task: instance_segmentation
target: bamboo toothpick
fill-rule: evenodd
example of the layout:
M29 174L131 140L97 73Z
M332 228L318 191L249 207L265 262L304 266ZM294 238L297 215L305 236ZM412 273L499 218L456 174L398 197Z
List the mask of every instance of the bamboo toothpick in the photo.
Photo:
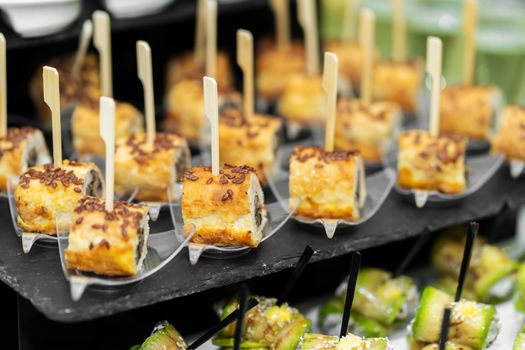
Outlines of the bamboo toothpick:
M92 21L88 19L83 24L78 47L73 66L72 73L73 77L78 78L80 72L84 62L89 46L91 40L93 35L93 28Z
M240 29L237 32L237 62L243 72L243 112L246 119L252 119L254 112L254 82L253 59L253 38L252 33L246 30Z
M476 46L475 39L477 22L478 12L478 4L477 0L464 0L463 15L464 46L463 81L465 85L471 85L473 81L474 71L475 66Z
M442 42L440 38L436 37L428 37L427 41L426 66L427 73L431 79L431 95L429 132L436 137L439 135L439 124L441 81L442 57Z
M209 120L211 128L211 144L212 166L212 176L218 176L220 168L219 157L219 140L218 127L219 129L218 120L218 99L217 84L214 78L208 77L203 77L204 99L204 111L206 116Z
M204 64L205 55L206 37L206 12L207 0L197 0L196 17L196 21L194 51L194 60L198 68Z
M337 91L338 69L338 58L334 53L326 52L324 56L323 88L327 96L328 107L326 120L325 135L325 150L331 153L334 149L334 142L335 124L337 101Z
M149 44L144 41L137 41L136 45L137 65L138 76L143 86L144 94L147 138L148 142L153 143L155 139L156 130L155 121L154 95L153 86L152 65L151 50Z
M361 99L364 104L370 104L372 97L372 86L373 74L374 56L375 14L369 9L361 9L360 18L360 43L363 50L363 63L361 85Z
M307 72L310 75L319 75L319 43L316 8L315 0L297 0L297 9L299 21L304 33L306 50Z
M289 0L270 0L270 5L274 15L275 21L275 30L276 40L277 46L281 49L290 45L291 38L290 33L290 23L289 4Z
M356 35L355 31L354 18L354 0L345 0L345 7L343 15L342 26L342 34L341 39L344 41L349 41L354 40Z
M206 75L212 77L216 77L217 35L217 0L207 0L206 23Z
M100 60L101 90L103 96L113 97L112 68L111 36L110 27L110 19L108 13L98 10L93 13L94 33L94 44L99 54Z
M400 62L404 62L406 59L406 24L405 13L404 0L391 0L391 5L393 9L393 57L395 61Z
M51 112L52 120L53 157L53 163L55 168L61 167L62 163L62 153L61 130L60 94L59 87L59 75L56 69L48 66L43 67L43 85L44 101L49 107Z
M7 87L6 64L6 41L4 35L0 32L0 138L7 136Z
M106 156L105 175L106 179L105 196L105 209L109 212L113 211L114 191L114 170L115 148L115 103L113 99L109 97L102 96L100 99L100 137L104 140L106 152Z

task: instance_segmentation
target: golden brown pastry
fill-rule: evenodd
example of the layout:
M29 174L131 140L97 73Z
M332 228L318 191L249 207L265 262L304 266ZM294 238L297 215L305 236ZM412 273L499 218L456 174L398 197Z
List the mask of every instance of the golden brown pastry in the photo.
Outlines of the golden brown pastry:
M79 200L73 211L71 230L69 234L69 244L65 252L66 268L95 273L100 275L117 276L134 276L142 269L143 262L147 252L147 244L149 233L149 225L148 206L116 201L112 212L105 211L105 203L103 199L87 196Z
M58 228L61 233L69 230L71 223L71 214L79 199L86 195L99 196L103 193L104 182L100 171L94 163L82 163L64 160L62 167L56 169L50 164L29 168L20 178L19 183L14 193L14 198L16 202L18 212L17 223L23 229L30 232L37 232L55 235L56 231L55 218L59 217Z
M292 75L304 72L306 68L304 47L302 43L298 41L294 41L288 46L282 48L276 45L275 42L265 39L260 44L260 49L256 59L257 77L256 81L258 94L262 100L269 101L278 99L283 92L287 79Z
M496 153L502 153L510 160L516 160L525 161L525 107L517 105L511 105L506 107L503 113L503 117L497 133L492 140L492 151Z
M126 137L118 139L116 143L115 168L115 192L120 196L129 196L138 189L135 199L139 201L149 201L168 202L167 190L182 176L185 169L191 167L191 156L186 140L174 134L164 133L157 133L153 143L147 141L147 136L144 132L138 134L131 134Z
M339 68L340 76L351 84L355 86L359 84L363 67L363 51L358 43L350 42L329 41L325 45L325 50L336 54L339 60Z
M496 112L494 107L498 97L497 89L493 86L473 86L454 85L446 87L441 93L440 106L440 133L466 136L471 139L480 140L488 140L492 135L492 131Z
M85 96L90 96L91 99L98 101L101 94L100 89L100 81L98 59L97 55L93 53L88 53L85 58L79 76L75 78L72 73L75 55L62 56L51 59L37 69L33 75L30 84L30 95L37 109L39 116L46 126L51 126L51 116L49 108L45 103L43 97L43 91L42 68L46 65L56 68L60 73L59 77L60 83L60 104L62 110L71 108Z
M33 166L48 163L50 159L47 147L42 133L40 130L30 127L24 127L20 128L8 128L6 137L0 138L0 191L6 191L8 181L12 179L15 180L29 168Z
M185 228L194 225L196 230L192 240L195 243L217 245L227 245L257 247L262 238L263 229L267 221L267 213L264 201L264 195L254 169L247 166L232 166L226 165L221 168L220 176L212 176L211 168L201 166L186 170L183 176L182 211Z
M334 140L335 148L345 150L358 150L365 161L374 162L378 162L382 160L387 151L388 151L400 128L401 115L399 107L395 104L390 102L375 102L369 105L365 105L359 100L340 99L338 103Z
M281 120L268 115L255 114L249 121L242 115L240 110L236 109L227 109L221 115L219 122L219 136L220 158L223 163L235 165L247 165L255 169L262 184L266 183L266 173L270 174L274 174L279 166L279 147L282 141L282 137L281 132L282 124Z
M445 136L441 135L437 138L433 136L426 130L412 130L404 132L399 136L398 143L399 150L398 159L398 181L400 186L406 188L433 191L437 191L448 194L458 194L464 192L466 188L466 177L465 158L466 138L459 136Z
M422 80L422 63L418 60L410 60L405 62L383 61L376 64L374 69L373 96L374 100L383 101L390 101L399 105L407 113L415 113Z
M357 221L360 217L360 210L364 205L366 197L366 188L363 162L358 151L342 151L326 152L321 146L301 146L295 147L290 157L290 174L289 183L290 199L289 204L291 209L299 205L293 215L314 218L321 218L344 219L350 221Z
M71 121L71 129L73 140L73 146L80 160L88 159L92 156L98 156L103 157L105 154L105 144L100 136L99 109L99 100L83 99L82 103L78 104L74 110ZM121 102L117 102L115 114L115 130L116 138L126 137L129 134L143 131L143 116L138 110L129 103Z
M277 110L279 115L286 117L287 121L294 124L305 125L319 124L324 122L327 102L322 86L322 77L319 75L309 76L305 74L295 74L287 80L281 99L278 103Z

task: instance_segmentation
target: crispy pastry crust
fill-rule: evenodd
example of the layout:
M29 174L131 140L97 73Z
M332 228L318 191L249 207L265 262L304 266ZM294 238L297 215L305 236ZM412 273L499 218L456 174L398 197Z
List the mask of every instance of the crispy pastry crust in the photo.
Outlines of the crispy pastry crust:
M18 212L17 223L21 228L30 232L40 232L55 235L56 231L55 218L58 213L71 214L78 200L88 194L101 195L103 191L103 178L99 169L94 163L81 163L64 160L62 168L55 169L49 164L42 166L36 166L29 169L22 175L14 194ZM61 218L58 223L59 229L62 233L69 230L71 222L70 215L60 215Z
M492 142L492 151L495 153L503 153L508 159L525 161L525 107L516 105L512 105L505 108L502 121L498 131Z
M71 231L69 235L69 245L65 252L67 268L96 273L100 275L119 276L135 275L139 272L147 250L148 228L148 206L123 202L115 202L113 212L107 212L104 207L105 203L103 199L92 197L84 197L78 203L73 213Z
M493 86L474 86L452 85L445 88L441 93L440 106L440 133L445 134L461 135L473 139L484 140L491 138L495 114L494 107L498 94L497 89Z
M397 104L405 111L409 113L414 113L416 109L416 105L419 91L421 86L422 76L422 62L418 60L410 60L405 62L385 61L380 62L375 65L374 73L373 94L374 99L380 101L390 101Z
M464 192L466 188L465 165L465 158L466 138L462 137L440 136L437 138L433 137L428 131L422 130L412 130L404 132L399 136L398 143L399 148L398 163L398 182L401 187L412 189L429 190L434 190L449 194L456 194Z
M382 160L384 155L388 150L400 127L401 115L400 110L396 104L389 102L375 102L367 106L362 104L360 100L352 99L353 100L340 99L338 105L334 140L336 149L349 150L359 150L364 160L372 162L378 162Z
M81 159L87 159L91 156L99 156L103 157L105 154L105 144L100 136L99 111L99 104L98 100L90 101L86 101L76 106L71 119L71 128L74 148ZM130 103L118 102L116 106L115 116L116 120L116 138L125 137L131 133L143 132L143 115L134 107Z
M0 138L0 191L7 191L7 182L12 178L17 178L28 169L29 166L42 164L48 162L50 159L47 147L42 133L40 130L29 127L21 128L9 128L5 138Z
M282 123L280 119L267 115L255 114L252 120L247 121L238 109L227 109L221 116L219 123L219 134L220 156L221 161L226 164L239 165L247 165L257 170L257 176L263 184L266 183L265 172L272 174L278 159L278 148L281 142L281 132Z
M339 59L339 69L341 76L353 85L357 85L360 81L363 63L363 51L358 43L348 42L328 41L325 46L326 50L327 51L335 53Z
M167 190L182 174L185 169L191 167L191 155L186 140L174 134L164 133L157 133L154 143L147 142L147 134L142 133L138 134L132 134L126 137L118 139L116 143L115 170L115 192L122 196L130 196L138 187L139 191L135 197L137 201L157 201L164 202L168 201Z
M196 230L192 241L195 243L221 245L243 245L251 247L257 247L262 237L262 231L267 220L267 214L264 205L264 196L254 169L246 166L240 167L226 166L222 168L220 176L212 176L211 169L207 167L195 167L186 171L183 180L182 212L185 225L195 224ZM258 226L254 220L257 214L257 207L256 202L258 196L261 220Z
M325 119L327 101L322 86L322 80L321 76L308 76L304 74L294 74L287 81L280 101L277 106L278 114L286 117L288 121L300 124L317 124L322 123Z
M299 215L314 218L337 218L355 221L359 219L359 210L364 204L366 197L366 190L363 165L361 157L358 151L341 151L327 152L319 146L299 146L294 149L290 159L290 177L289 181L290 197L290 208L296 207L298 200L302 200L294 215Z

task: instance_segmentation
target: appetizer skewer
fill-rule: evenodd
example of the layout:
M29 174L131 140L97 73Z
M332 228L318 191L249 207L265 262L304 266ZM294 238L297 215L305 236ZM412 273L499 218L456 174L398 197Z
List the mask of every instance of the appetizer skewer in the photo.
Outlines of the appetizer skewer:
M503 117L497 133L492 140L492 152L504 154L509 161L511 166L511 174L515 179L520 175L525 167L525 107L515 105L511 105L506 107L503 113Z

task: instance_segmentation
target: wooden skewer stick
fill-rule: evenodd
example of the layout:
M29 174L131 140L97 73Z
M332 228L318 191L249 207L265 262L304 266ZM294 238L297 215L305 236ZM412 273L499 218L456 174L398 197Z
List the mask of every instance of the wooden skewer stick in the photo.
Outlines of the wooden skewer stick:
M436 37L429 37L427 40L426 70L431 79L431 94L429 131L433 136L437 137L439 133L440 101L441 87L442 52L442 40Z
M276 42L278 47L281 48L289 46L291 41L290 28L289 0L270 0L270 5L274 15L275 21L275 26Z
M369 9L361 9L360 18L360 43L363 50L363 62L361 86L361 99L363 103L370 104L372 97L372 84L373 76L374 54L374 40L375 14Z
M214 78L208 77L203 77L204 99L204 111L206 116L209 120L211 128L211 144L212 166L212 176L218 176L220 168L219 157L219 140L218 127L219 129L218 120L218 99L217 84Z
M4 35L0 32L0 138L6 137L7 133L7 86L6 79L7 81L6 70L6 41Z
M147 138L148 142L153 143L155 139L156 130L155 119L154 96L153 86L152 65L151 50L149 44L144 41L137 41L136 45L137 65L138 76L143 86L145 107L146 124Z
M100 134L105 143L106 155L105 178L106 176L105 199L105 209L109 212L113 211L114 191L114 170L115 148L115 103L113 99L109 97L102 96L100 99Z
M304 33L306 49L307 73L310 75L319 75L319 43L316 11L315 0L297 0L297 8L299 21Z
M391 0L391 4L393 9L393 56L394 60L398 62L402 62L406 61L406 24L405 13L404 0Z
M356 35L355 31L354 18L354 4L353 0L345 0L345 7L343 15L342 26L342 34L341 39L344 41L349 41L354 40Z
M240 29L237 32L237 62L243 72L243 111L245 118L249 120L253 117L254 111L254 82L253 59L253 38L252 33L246 30Z
M212 77L216 78L217 46L217 0L207 0L206 23L206 75Z
M475 40L478 12L478 4L477 0L464 0L463 15L464 44L463 81L465 85L471 85L473 81L474 71L475 66L476 46Z
M323 88L327 96L328 107L326 120L325 135L325 150L331 153L334 149L334 141L335 125L337 102L337 91L338 69L338 58L334 53L326 52L324 58Z
M62 151L61 128L60 94L59 87L59 75L57 69L47 66L43 67L43 83L44 101L49 107L51 112L52 120L53 157L53 163L55 168L61 167L62 163Z
M110 20L109 16L105 11L98 10L93 13L94 33L94 44L99 54L100 60L101 90L103 96L113 97L112 66L111 38L110 25Z
M206 12L207 0L197 0L196 19L195 37L194 58L197 67L201 67L204 63L205 56L206 36Z
M79 44L75 58L72 70L72 74L74 78L78 78L80 72L84 62L93 34L93 28L92 21L88 19L83 24Z

